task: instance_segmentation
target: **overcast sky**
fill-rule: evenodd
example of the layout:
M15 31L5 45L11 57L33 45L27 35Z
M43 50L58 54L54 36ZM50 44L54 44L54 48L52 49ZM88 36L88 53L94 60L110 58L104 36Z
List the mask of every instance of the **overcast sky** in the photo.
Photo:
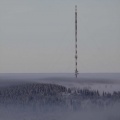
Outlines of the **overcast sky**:
M68 72L74 72L74 68L75 39L74 35L75 29L74 25L75 13L75 4L78 8L78 71L83 73L84 72L120 72L120 0L0 0L0 73L18 72L23 73L35 72L39 73Z

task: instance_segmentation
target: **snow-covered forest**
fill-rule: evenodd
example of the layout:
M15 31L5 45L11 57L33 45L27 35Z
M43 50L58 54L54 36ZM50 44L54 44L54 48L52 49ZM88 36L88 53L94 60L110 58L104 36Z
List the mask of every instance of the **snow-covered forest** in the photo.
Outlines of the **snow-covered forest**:
M98 79L97 82L94 78L94 80L78 80L80 79L75 80L75 79L64 78L35 79L31 78L31 79L24 78L24 79L17 80L16 78L13 79L9 77L8 81L6 78L1 77L0 84L0 120L120 120L120 114L119 116L120 106L120 86L119 82L113 81L102 80Z
M67 88L63 86L54 84L36 83L26 83L26 84L10 86L11 87L6 87L0 88L0 103L3 104L34 104L39 104L39 106L48 105L62 105L67 107L67 106L69 107L81 109L82 105L82 102L87 101L86 105L87 104L91 103L101 107L102 106L112 105L117 102L119 103L120 101L120 91L114 91L113 93L109 93L103 92L101 96L98 90L79 89Z

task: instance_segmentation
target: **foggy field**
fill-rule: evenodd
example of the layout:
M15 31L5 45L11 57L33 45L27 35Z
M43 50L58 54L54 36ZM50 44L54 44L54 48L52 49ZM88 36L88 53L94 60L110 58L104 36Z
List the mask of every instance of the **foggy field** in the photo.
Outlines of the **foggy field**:
M85 120L119 120L120 118L119 112L120 110L120 106L117 105L112 107L107 107L107 108L103 110L99 109L101 110L96 109L98 110L92 108L87 110L81 110L77 111L73 110L69 110L64 108L57 108L59 107L53 108L43 108L41 111L37 106L36 108L32 107L23 107L23 108L18 106L14 106L10 107L11 106L4 108L6 107L0 107L0 119L3 120L82 120L80 119Z
M53 74L55 75L49 74L0 74L0 120L120 120L120 114L119 116L120 106L120 91L119 74L113 75L109 74L109 75L102 74L97 75L93 74L81 74L81 76L77 79L76 79L69 74Z

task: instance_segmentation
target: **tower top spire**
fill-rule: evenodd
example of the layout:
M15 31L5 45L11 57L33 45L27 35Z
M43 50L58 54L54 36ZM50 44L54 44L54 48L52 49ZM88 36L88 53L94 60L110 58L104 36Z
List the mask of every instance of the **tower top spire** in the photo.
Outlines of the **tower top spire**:
M77 5L75 5L75 12L77 12Z

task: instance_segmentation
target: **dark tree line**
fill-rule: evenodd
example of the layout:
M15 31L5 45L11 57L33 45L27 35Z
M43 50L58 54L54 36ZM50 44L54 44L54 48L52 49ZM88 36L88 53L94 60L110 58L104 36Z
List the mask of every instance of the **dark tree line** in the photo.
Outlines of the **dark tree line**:
M115 90L113 93L109 93L103 92L101 95L98 90L79 89L75 89L67 88L61 85L51 84L32 83L26 83L26 84L14 86L2 88L0 88L0 104L13 104L17 103L24 104L28 104L33 103L41 105L47 105L56 104L66 106L72 105L78 107L82 106L84 101L87 101L94 104L101 105L108 105L114 102L120 102L120 91L116 92Z

